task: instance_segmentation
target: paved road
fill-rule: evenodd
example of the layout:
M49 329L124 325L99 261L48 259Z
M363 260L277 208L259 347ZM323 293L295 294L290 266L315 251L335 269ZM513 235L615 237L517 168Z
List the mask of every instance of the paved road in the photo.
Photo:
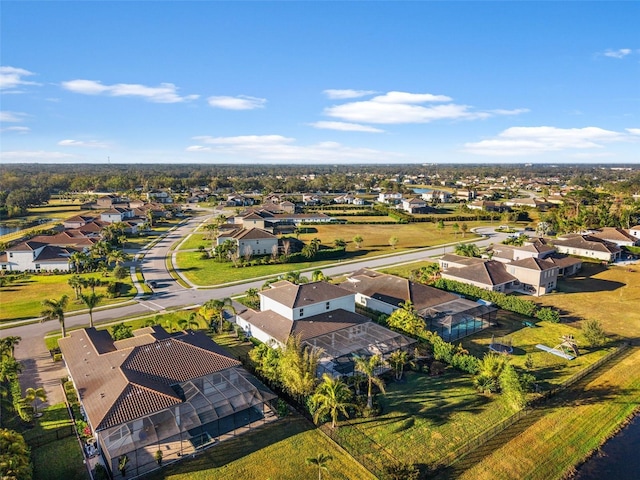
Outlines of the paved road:
M157 283L153 295L144 300L138 299L134 303L120 307L94 311L93 316L96 323L115 321L120 318L153 314L172 308L200 305L210 299L230 297L243 293L249 288L260 288L266 279L254 280L241 284L211 289L183 288L168 272L165 261L171 246L189 234L206 218L196 217L188 220L170 232L146 252L141 261L141 266L145 279ZM22 339L15 351L16 358L24 365L21 380L23 388L34 386L44 386L49 398L49 403L56 403L63 400L59 380L67 374L62 365L53 363L42 339L46 334L59 328L57 323L49 322L18 326L1 331L3 336L19 335ZM336 277L364 268L375 268L424 260L453 251L455 245L430 248L378 258L352 262L341 262L321 268L326 275ZM505 235L494 233L493 228L486 227L477 230L484 238L474 241L479 247L501 242ZM67 328L89 325L88 314L68 315L65 321Z

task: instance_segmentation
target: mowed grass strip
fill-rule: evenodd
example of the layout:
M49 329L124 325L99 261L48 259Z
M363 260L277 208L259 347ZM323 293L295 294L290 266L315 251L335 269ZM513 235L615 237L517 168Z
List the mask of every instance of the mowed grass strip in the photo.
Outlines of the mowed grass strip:
M68 284L68 279L74 274L67 274L51 275L41 274L30 276L26 279L15 281L0 289L0 322L7 321L35 318L39 317L42 309L42 301L46 299L58 299L63 295L68 295L69 301L66 312L70 312L87 308L81 301L76 301L74 291ZM106 285L95 289L96 294L101 294L105 296L98 307L122 302L135 295L136 291L131 282L130 276L128 274L121 282L126 293L122 293L120 297L110 298L106 296ZM99 273L81 274L82 278L98 277L105 282L116 280L112 277L104 277ZM83 289L83 293L89 293L91 289Z
M212 241L209 237L209 234L203 233L192 233L184 242L179 245L179 250L193 250L197 249L201 246L205 247L206 250L210 250L215 240Z
M305 420L299 417L290 417L223 442L206 450L194 459L188 459L145 477L148 480L226 480L231 479L254 480L306 480L318 477L318 468L306 464L306 458L315 457L322 453L334 457L327 465L328 470L322 472L322 478L326 480L374 480L373 476Z
M633 352L610 369L587 384L584 390L569 390L561 394L543 417L510 442L495 451L474 467L468 470L459 478L471 480L521 479L542 480L562 478L572 471L574 466L582 462L590 453L616 432L620 424L632 415L640 403L640 371L637 367L640 363L640 348L632 346Z

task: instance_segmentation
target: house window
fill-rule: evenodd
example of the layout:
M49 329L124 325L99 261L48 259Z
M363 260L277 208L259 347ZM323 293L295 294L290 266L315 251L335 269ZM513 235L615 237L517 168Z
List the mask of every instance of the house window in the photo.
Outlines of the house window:
M304 314L304 310L305 309L301 308L299 310L299 315L301 318Z
M256 240L256 245L259 244L259 240Z
M330 302L326 302L325 306L327 311L328 310L330 309Z
M41 268L40 264L36 264L35 267L36 270L39 270Z
M4 265L2 265L2 270L6 270L7 269L7 265L2 264Z
M10 252L9 255L10 258L13 258L13 252Z

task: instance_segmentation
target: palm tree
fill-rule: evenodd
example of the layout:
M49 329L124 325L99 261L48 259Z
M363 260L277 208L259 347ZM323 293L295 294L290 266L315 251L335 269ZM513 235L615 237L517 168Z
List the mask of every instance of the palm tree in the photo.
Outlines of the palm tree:
M280 356L279 365L278 363L280 379L283 385L291 394L301 400L303 397L312 393L316 385L316 374L318 362L321 353L321 349L309 347L302 344L300 336L289 336Z
M390 365L393 369L395 373L395 379L400 380L403 375L405 365L410 364L414 364L410 359L408 352L401 350L396 350L389 355L388 361Z
M76 273L80 273L83 269L85 264L87 263L90 258L88 254L81 251L77 251L71 254L69 258L69 262L74 265Z
M11 380L16 377L22 370L22 366L14 357L3 358L0 362L0 384Z
M92 292L91 294L81 294L80 297L82 301L88 309L90 320L90 328L93 328L94 326L92 314L95 307L99 304L103 297L103 295L98 295Z
M299 271L291 271L289 272L288 272L283 276L283 280L285 280L295 284L299 284L308 283L309 279L301 274Z
M365 357L354 355L353 359L355 363L355 369L361 372L367 377L368 383L367 404L367 408L372 409L373 407L373 399L372 388L374 384L378 387L383 394L386 393L384 383L380 378L376 376L376 369L384 364L382 357L378 354L369 357Z
M457 255L471 257L480 257L480 252L478 248L475 244L470 243L462 244L463 243L456 245L453 252Z
M321 270L314 270L312 274L311 280L312 282L325 281L329 281L330 279L329 277L324 274Z
M91 288L92 293L95 293L95 288L100 286L102 285L102 281L98 278L94 277L90 277L83 280L83 286L86 288Z
M43 320L47 320L58 319L61 325L62 337L66 337L66 332L64 320L65 320L64 309L66 308L68 301L67 295L63 295L59 300L51 299L44 300L42 303L43 308L41 313Z
M122 250L115 249L108 253L107 260L110 263L114 263L119 266L126 261L130 260L130 256Z
M15 352L15 347L22 339L18 336L9 336L0 339L0 357L4 356L13 357Z
M328 470L327 465L329 461L334 460L332 456L323 453L319 453L316 457L310 457L306 458L306 465L313 465L318 467L318 480L322 480L322 470Z
M197 319L197 314L194 312L192 312L187 319L179 319L177 322L178 327L182 330L185 330L193 327L197 329L200 325Z
M213 323L214 319L218 319L218 333L222 333L224 324L225 315L225 311L232 313L235 315L236 311L232 304L232 300L227 297L220 299L211 299L203 304L201 311L202 316L209 322L210 328L213 328Z
M37 409L37 404L39 399L42 403L47 401L47 397L45 389L41 387L35 389L30 387L25 390L25 396L24 400L28 403L33 403L34 407L34 411L35 417L41 416L41 413L39 416Z
M311 404L314 411L313 417L316 424L325 415L330 415L332 420L331 428L335 428L338 416L341 413L348 418L348 413L347 408L353 405L350 402L352 396L352 392L344 382L339 378L335 378L325 372L322 377L322 382L317 388L311 399Z
M67 282L69 286L73 289L74 289L75 295L77 301L84 285L84 280L78 275L73 275L73 276L69 278Z

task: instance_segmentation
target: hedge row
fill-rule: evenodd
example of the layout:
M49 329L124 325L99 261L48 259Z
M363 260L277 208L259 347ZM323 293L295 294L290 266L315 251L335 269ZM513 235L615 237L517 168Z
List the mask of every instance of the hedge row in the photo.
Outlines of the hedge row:
M479 287L451 280L440 278L434 282L433 286L440 289L450 291L476 299L482 299L493 303L502 309L510 311L531 317L535 315L537 308L536 304L532 301L523 299L519 297L498 292L486 290Z

